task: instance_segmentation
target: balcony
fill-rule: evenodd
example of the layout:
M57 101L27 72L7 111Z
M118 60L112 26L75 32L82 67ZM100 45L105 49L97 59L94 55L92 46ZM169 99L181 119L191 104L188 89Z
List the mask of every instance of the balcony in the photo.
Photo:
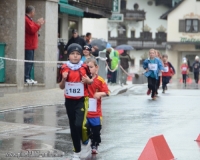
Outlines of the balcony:
M145 12L142 10L129 10L125 9L127 10L121 10L121 13L124 14L124 19L130 21L142 21L146 19L146 12Z
M162 39L154 38L156 39L143 40L143 38L122 38L118 37L116 38L109 38L108 42L114 47L115 47L122 44L127 44L133 46L134 48L139 50L140 49L148 49L152 48L159 49L165 49L166 47L166 39Z
M68 3L72 5L82 9L83 11L84 9L84 17L93 18L109 18L111 16L112 12L113 0L68 0Z

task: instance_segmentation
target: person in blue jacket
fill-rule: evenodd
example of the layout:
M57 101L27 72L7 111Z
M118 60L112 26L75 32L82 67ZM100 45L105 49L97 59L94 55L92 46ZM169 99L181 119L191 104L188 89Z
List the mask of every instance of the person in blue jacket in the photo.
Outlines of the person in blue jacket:
M157 81L159 77L159 72L164 70L164 68L162 62L157 58L156 57L156 53L154 49L150 49L149 54L149 58L144 61L143 64L143 68L147 71L143 74L147 77L148 81L148 88L147 95L150 95L150 93L153 100L157 99L156 98L156 94L155 96L156 93L157 87Z

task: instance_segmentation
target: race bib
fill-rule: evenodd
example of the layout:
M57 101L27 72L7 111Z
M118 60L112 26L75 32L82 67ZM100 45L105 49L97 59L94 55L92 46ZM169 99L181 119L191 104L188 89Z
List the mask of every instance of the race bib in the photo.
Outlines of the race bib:
M96 112L97 110L97 99L91 98L89 98L89 106L88 111L92 112Z
M169 67L167 66L168 67L164 67L164 72L168 72L169 71Z
M149 62L148 66L149 70L157 71L156 70L158 69L158 65L156 64L150 64Z
M66 82L65 85L65 93L67 96L76 97L83 97L84 95L84 85L81 83L76 83Z
M183 67L182 70L183 71L187 71L187 67Z

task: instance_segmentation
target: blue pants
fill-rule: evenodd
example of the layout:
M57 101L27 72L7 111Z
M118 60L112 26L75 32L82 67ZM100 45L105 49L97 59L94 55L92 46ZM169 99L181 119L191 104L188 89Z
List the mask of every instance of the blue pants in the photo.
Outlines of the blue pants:
M111 83L116 83L117 75L117 70L113 72L111 72Z
M101 132L100 132L102 127L101 124L101 117L98 117L94 118L87 118L87 121L89 129L90 137L92 141L92 146L98 146L101 142Z
M25 70L24 81L26 81L26 79L31 79L31 72L33 65L32 61L31 63L27 62L25 62ZM34 50L25 50L25 60L34 60Z

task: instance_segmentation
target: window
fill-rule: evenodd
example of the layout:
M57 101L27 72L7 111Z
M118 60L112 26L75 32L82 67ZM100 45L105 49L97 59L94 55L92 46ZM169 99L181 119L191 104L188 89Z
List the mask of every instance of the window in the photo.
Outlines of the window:
M121 0L121 10L126 10L126 1L125 0Z
M200 20L198 19L187 19L185 20L179 20L179 32L180 32L195 33L200 32Z
M152 33L150 32L142 32L141 31L140 36L143 40L152 40Z
M187 19L186 22L186 32L198 32L199 25L199 21L196 19Z
M131 31L131 38L135 38L135 31Z

